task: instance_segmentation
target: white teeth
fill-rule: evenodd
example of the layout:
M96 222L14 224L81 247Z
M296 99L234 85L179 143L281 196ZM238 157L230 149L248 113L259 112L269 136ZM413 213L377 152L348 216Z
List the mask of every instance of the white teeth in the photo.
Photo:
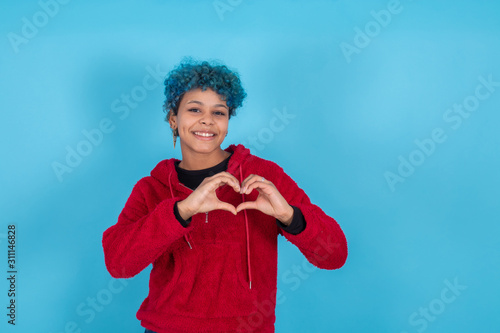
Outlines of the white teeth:
M214 136L214 134L204 133L199 132L195 132L195 134L200 136L209 137Z

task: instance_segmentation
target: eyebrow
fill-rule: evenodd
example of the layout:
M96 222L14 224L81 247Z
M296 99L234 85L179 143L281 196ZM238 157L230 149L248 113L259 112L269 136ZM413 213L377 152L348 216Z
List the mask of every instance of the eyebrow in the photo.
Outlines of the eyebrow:
M186 103L186 104L195 103L195 104L204 105L202 102L195 100L191 100ZM223 107L227 109L228 111L228 107L226 105L220 104L216 104L213 106L218 107Z

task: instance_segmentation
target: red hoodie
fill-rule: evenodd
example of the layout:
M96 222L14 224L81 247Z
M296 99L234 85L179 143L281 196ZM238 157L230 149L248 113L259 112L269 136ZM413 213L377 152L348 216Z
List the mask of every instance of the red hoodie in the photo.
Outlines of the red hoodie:
M219 210L196 214L187 228L183 227L174 215L174 204L190 195L193 191L179 182L174 163L177 159L162 160L152 171L151 175L138 181L118 218L118 222L105 231L102 239L106 267L114 278L131 278L153 263L150 275L149 294L136 314L143 326L158 333L203 332L274 332L275 312L277 285L277 235L281 234L298 248L313 265L323 269L338 269L345 263L347 255L347 243L343 232L335 220L324 213L321 208L313 204L303 190L275 163L250 154L250 150L241 145L229 145L225 150L233 153L228 163L227 171L242 182L251 174L257 174L272 182L289 204L299 208L306 222L306 228L297 235L290 234L278 227L275 218L253 209L244 210L235 215L227 211ZM255 190L247 195L236 193L232 187L226 185L215 190L219 199L237 206L242 202L255 200L259 193Z

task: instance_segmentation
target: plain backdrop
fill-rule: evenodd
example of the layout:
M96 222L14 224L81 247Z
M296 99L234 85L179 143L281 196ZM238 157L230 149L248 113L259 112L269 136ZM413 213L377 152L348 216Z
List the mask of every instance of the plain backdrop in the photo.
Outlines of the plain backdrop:
M199 60L217 59L239 72L248 97L229 124L229 133L222 146L244 143L253 154L279 163L318 206L339 222L347 237L350 255L344 267L334 271L314 269L294 246L279 236L278 289L283 293L276 310L276 332L499 332L500 281L499 207L500 5L492 1L319 1L224 0L220 1L81 1L43 0L35 1L2 2L0 14L0 115L1 178L0 191L1 332L144 332L134 315L148 292L149 268L130 280L113 279L105 269L101 240L103 231L115 223L135 183L164 158L181 158L180 148L173 149L171 132L162 112L164 75L187 55ZM7 234L8 225L16 225L16 326L8 325Z

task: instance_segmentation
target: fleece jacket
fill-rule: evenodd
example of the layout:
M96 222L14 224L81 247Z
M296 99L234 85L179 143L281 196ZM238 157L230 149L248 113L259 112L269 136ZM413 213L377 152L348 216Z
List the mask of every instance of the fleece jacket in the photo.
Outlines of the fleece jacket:
M275 218L254 209L243 210L236 215L224 210L217 210L193 215L189 227L183 227L174 216L174 206L177 201L183 200L194 191L179 181L175 166L177 159L173 158L162 161L151 171L151 175L138 180L115 224L104 231L102 241L106 267L114 278L129 278L135 276L152 263L148 296L142 303L136 315L142 326L159 333L216 332L274 332L277 280L277 239L280 234L297 247L310 263L321 269L337 269L344 265L347 257L347 244L345 236L337 222L311 201L304 191L274 162L252 155L247 148L240 144L230 146L224 150L234 153L228 163L227 171L233 175L241 182L253 173L272 182L288 203L300 209L306 222L306 228L295 236L278 227ZM255 189L248 195L237 193L230 185L224 185L215 190L218 198L237 207L243 201L255 201L259 193Z

